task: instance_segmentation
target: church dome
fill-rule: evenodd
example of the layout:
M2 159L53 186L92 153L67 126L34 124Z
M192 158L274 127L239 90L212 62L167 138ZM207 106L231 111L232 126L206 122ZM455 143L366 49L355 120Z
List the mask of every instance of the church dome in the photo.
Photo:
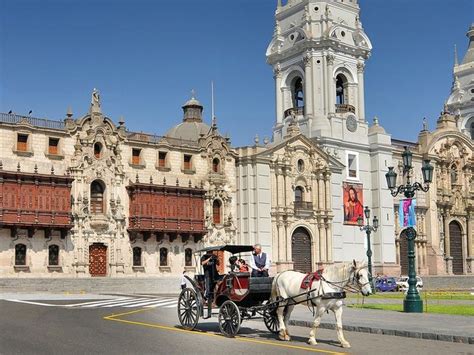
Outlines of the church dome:
M182 106L183 112L183 122L175 126L169 130L166 134L167 137L181 139L186 140L197 141L203 135L207 135L212 127L203 122L202 117L203 107L199 101L193 96Z
M188 121L184 121L169 130L166 134L167 137L181 139L185 140L198 141L201 135L207 135L212 127L202 122Z

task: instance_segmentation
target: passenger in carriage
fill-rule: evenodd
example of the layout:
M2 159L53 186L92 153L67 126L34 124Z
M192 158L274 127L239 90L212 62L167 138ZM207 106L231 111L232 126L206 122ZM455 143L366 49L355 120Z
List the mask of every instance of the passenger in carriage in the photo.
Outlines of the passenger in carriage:
M268 271L270 267L270 262L268 257L266 253L262 252L262 248L260 244L256 244L254 247L254 251L251 259L250 260L250 266L252 270L251 277L269 277Z
M238 256L232 255L233 256L229 257L230 271L233 272L238 272L240 268L239 261L237 257Z
M241 259L238 261L239 265L239 271L242 272L249 272L249 268L248 265L247 265L245 260Z

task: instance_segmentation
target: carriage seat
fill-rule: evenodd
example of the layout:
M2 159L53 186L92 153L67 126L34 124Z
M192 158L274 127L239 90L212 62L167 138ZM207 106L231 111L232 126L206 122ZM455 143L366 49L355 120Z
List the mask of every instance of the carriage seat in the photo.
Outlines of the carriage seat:
M249 290L253 293L270 293L272 287L273 277L251 277L249 283Z

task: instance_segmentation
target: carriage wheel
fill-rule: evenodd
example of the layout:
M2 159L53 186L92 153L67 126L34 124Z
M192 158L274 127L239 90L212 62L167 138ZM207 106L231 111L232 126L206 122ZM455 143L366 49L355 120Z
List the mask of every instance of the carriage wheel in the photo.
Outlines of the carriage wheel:
M193 289L189 288L185 288L181 293L179 297L178 306L178 317L181 324L184 329L189 330L193 330L198 323L199 318L200 314L200 306L197 294Z
M233 301L227 300L222 305L219 310L218 320L221 333L228 337L233 337L239 332L241 322L241 318L240 311L238 307Z
M279 326L277 314L277 306L273 306L268 308L264 310L263 315L264 324L270 332L274 334L278 334L279 330Z

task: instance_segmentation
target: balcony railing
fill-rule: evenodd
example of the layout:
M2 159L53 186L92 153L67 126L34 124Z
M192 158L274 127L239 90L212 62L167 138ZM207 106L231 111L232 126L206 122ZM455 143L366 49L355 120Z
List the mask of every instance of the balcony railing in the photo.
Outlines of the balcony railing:
M295 200L294 205L295 210L311 210L313 209L313 205L312 202L300 201L296 201Z
M292 108L285 110L284 114L284 118L286 118L290 116L294 113L295 116L303 116L304 114L304 107L296 107Z
M16 114L0 113L0 122L5 123L13 124L17 124L23 122L27 123L33 126L51 129L65 130L65 125L63 121L50 120L46 119L32 117L19 115Z
M355 115L355 107L351 105L347 104L336 104L336 113L354 113Z

